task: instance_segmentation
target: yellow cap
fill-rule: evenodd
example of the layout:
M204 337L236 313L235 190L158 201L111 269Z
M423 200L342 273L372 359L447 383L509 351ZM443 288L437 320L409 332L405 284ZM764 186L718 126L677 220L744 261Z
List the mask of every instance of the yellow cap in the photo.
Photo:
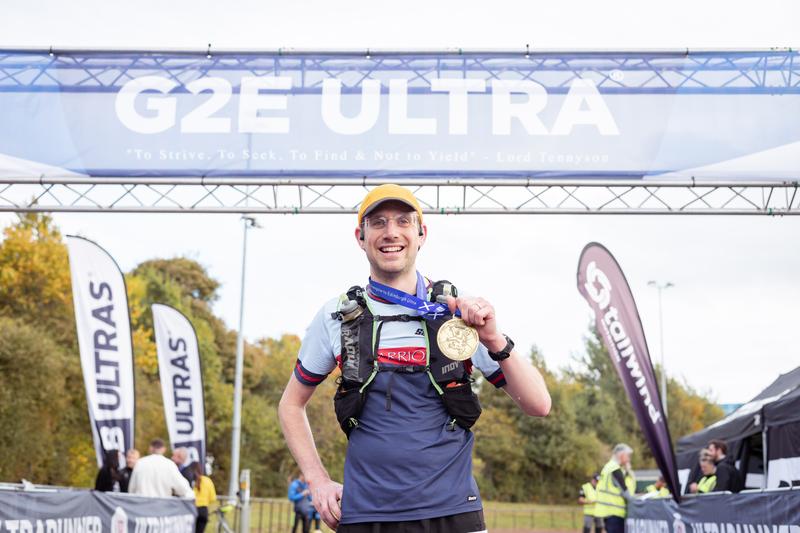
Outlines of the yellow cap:
M404 187L394 184L383 184L371 190L364 198L359 209L358 216L358 224L361 225L363 218L385 201L398 201L406 204L416 212L419 218L420 224L422 224L422 210L417 200L411 191Z

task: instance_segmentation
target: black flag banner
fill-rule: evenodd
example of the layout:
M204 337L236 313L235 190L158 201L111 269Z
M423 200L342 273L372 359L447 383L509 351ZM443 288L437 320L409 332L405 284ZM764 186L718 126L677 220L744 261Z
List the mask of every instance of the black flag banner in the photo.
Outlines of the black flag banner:
M658 466L675 498L679 499L679 487L674 453L642 325L632 293L621 268L608 250L598 243L590 243L583 250L580 257L577 278L578 289L594 311L597 331L601 336L633 407L637 419Z

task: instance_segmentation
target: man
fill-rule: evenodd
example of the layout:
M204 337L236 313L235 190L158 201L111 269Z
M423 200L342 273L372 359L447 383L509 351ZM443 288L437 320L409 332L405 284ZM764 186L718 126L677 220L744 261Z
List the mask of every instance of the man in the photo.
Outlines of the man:
M136 448L131 448L125 453L126 463L126 467L121 470L121 479L120 484L121 492L129 492L129 484L132 473L135 466L140 457L140 453Z
M341 533L431 532L463 533L485 531L481 500L470 468L474 436L469 429L480 413L469 375L474 364L493 385L503 388L527 415L546 416L550 410L550 398L541 375L499 329L494 307L483 298L459 297L448 282L432 282L416 272L416 259L429 234L418 202L411 192L397 185L381 185L366 195L359 209L354 238L369 262L370 281L366 289L354 286L347 294L324 305L312 322L303 341L297 363L279 405L279 417L289 447L309 484L314 505L327 525ZM316 386L338 365L343 373L335 401L337 419L349 438L343 485L331 480L318 455L305 410ZM453 361L444 356L469 357L473 349L477 350L467 362ZM447 322L457 310L464 322Z
M596 489L600 476L596 472L590 479L590 481L584 484L580 489L578 501L583 506L584 512L583 533L590 533L594 523L595 533L603 533L603 519L596 516L596 504L597 496Z
M722 490L718 488L717 468L714 462L714 457L711 451L705 448L701 453L699 462L702 475L701 479L697 482L697 493L703 494L713 492L718 492Z
M671 495L669 489L667 488L665 480L663 476L659 476L656 482L647 486L645 490L649 497L668 497Z
M194 498L194 494L189 483L180 473L175 463L164 456L166 446L163 440L158 438L151 441L149 449L150 455L138 460L131 476L129 486L129 493L147 496L167 498L174 495L185 498Z
M195 479L195 477L193 470L190 466L188 459L189 454L187 448L183 447L180 447L173 450L172 460L176 465L182 475L185 477L192 487Z
M630 446L620 443L615 446L611 458L601 471L597 489L596 516L603 518L607 533L624 533L624 522L627 512L627 502L633 499L633 495L629 489L626 480L626 475L622 468L625 464L629 470L633 450Z
M736 493L743 489L744 485L741 474L727 456L727 445L725 441L717 439L712 439L708 444L707 448L714 462L716 479L716 491L728 491Z

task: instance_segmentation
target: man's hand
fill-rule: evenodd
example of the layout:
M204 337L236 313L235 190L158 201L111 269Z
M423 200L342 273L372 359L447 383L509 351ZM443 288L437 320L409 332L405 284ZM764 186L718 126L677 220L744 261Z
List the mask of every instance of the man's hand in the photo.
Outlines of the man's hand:
M496 319L495 309L489 302L482 298L478 297L447 297L447 304L452 314L458 308L461 313L461 317L467 325L474 327L478 333L480 342L490 350L488 351L497 352L504 348L506 344L506 340L498 329Z
M341 509L340 502L342 495L342 484L333 481L329 478L326 478L316 481L309 480L312 497L312 504L328 527L334 530L337 528L341 515Z

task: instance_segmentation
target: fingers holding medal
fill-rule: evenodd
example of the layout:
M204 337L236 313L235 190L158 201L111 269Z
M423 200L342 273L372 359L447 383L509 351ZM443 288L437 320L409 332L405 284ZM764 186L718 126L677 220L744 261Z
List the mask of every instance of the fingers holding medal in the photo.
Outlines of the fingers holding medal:
M453 360L463 360L472 356L477 349L480 338L479 331L486 332L487 328L492 330L494 322L494 307L483 298L461 297L457 298L447 297L447 303L451 313L459 313L461 318L454 318L448 321L441 327L437 336L437 342L444 355Z
M455 312L455 308L460 311L461 317L468 326L480 328L486 325L487 321L492 320L495 314L493 306L483 298L463 297L457 298L448 298L448 302L451 312Z

